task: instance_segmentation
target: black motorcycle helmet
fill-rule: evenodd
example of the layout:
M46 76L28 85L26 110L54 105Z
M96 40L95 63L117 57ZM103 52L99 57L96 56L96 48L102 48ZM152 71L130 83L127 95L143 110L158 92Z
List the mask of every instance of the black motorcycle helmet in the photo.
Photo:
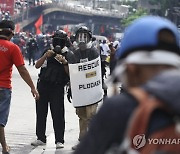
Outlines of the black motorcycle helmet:
M56 30L53 35L52 38L52 44L55 49L56 46L60 46L61 50L62 49L65 47L67 39L69 39L66 37L68 37L66 32L62 30Z

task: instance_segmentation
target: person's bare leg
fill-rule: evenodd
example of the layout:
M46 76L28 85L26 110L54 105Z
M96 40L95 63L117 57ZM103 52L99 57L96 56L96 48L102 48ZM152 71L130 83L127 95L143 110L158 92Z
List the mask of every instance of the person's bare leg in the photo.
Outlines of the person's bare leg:
M5 138L4 126L3 128L0 124L0 142L2 146L2 151L4 152L8 152L9 150L9 146L8 148Z

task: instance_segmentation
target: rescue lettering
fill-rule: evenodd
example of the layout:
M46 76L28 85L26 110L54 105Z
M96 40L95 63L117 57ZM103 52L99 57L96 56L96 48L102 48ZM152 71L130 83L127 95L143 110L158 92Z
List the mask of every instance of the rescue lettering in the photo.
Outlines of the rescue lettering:
M99 66L99 60L96 61L88 64L80 65L78 67L78 71L83 71L95 68L95 67Z
M79 85L79 90L82 90L92 88L97 86L100 85L101 81L99 79L98 81L91 83Z

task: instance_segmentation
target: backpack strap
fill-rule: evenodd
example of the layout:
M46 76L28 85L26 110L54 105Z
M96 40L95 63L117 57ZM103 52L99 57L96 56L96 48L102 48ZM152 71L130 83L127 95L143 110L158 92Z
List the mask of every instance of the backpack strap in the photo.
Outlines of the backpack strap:
M175 125L170 125L170 126L160 130L154 133L149 137L152 139L159 139L159 141L162 140L161 144L146 144L146 146L142 149L141 154L148 154L153 151L156 151L156 153L163 154L179 154L180 150L179 142L180 136L180 134L177 132L176 131Z
M130 128L127 133L131 140L137 135L146 134L146 133L148 126L149 122L152 112L158 108L164 108L163 102L162 104L156 97L155 97L149 94L145 91L143 89L137 88L132 88L134 89L130 89L130 93L136 98L139 104L137 108L136 108L130 121L130 125L129 128ZM134 145L130 145L133 147L134 147Z
M136 98L139 104L140 105L136 108L130 121L130 125L127 134L132 142L135 136L138 135L146 134L147 132L148 126L152 113L157 109L162 109L168 112L169 111L167 107L158 99L154 96L151 95L147 92L142 89L138 88L132 88L134 89L130 89L130 93ZM145 146L137 150L142 154L149 154L153 151L156 153L168 152L168 154L175 154L179 153L180 149L180 146L177 144L170 144L172 143L166 144L148 144L148 142ZM176 130L176 125L174 124L155 132L151 134L149 138L152 139L168 139L170 143L171 142L179 142L180 135ZM133 144L131 141L130 145L134 149L138 149Z

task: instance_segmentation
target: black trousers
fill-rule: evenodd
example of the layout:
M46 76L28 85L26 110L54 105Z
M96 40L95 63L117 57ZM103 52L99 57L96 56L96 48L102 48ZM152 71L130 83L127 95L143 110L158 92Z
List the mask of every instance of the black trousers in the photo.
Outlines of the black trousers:
M34 66L35 62L35 53L34 52L30 53L30 51L28 55L29 64L30 66L32 60Z
M65 129L64 106L64 86L60 85L52 85L45 82L41 82L41 80L38 84L37 88L39 92L40 96L40 98L36 103L36 131L37 139L42 140L40 141L46 142L46 134L45 136L46 130L46 124L48 112L48 106L50 106L50 109L53 122L53 126L55 135L55 144L58 142L64 143L64 133Z

